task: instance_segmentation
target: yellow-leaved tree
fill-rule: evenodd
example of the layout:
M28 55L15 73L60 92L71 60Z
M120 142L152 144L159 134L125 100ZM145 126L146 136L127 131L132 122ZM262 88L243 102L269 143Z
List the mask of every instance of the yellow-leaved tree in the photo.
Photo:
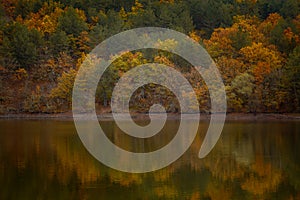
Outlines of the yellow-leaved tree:
M215 30L210 39L203 41L207 50L216 62L225 84L228 97L229 111L234 111L253 112L277 110L281 107L285 100L284 95L285 93L280 85L282 67L284 66L285 60L284 55L270 41L270 34L282 18L279 14L271 14L266 20L260 21L257 17L241 16L234 17L235 22L231 27L225 28L219 28ZM284 32L287 38L296 38L288 29ZM245 90L246 92L241 92Z

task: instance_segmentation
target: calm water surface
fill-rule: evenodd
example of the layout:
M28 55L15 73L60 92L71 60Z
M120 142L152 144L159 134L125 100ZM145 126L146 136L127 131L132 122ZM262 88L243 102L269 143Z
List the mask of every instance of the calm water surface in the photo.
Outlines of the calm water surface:
M114 199L225 199L300 199L300 122L277 122L227 122L220 139L211 153L205 159L198 159L197 155L208 125L206 122L201 122L198 134L193 144L185 154L173 164L159 171L143 174L133 174L118 172L101 164L87 152L76 133L73 121L39 120L0 120L0 199ZM169 120L161 133L151 139L133 139L119 130L113 121L100 122L111 141L125 149L138 152L148 152L162 147L170 141L176 132L179 122L175 120Z

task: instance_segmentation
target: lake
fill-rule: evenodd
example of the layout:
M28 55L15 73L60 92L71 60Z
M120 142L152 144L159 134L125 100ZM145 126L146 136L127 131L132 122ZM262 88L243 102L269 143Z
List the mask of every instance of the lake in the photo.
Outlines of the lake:
M174 163L158 171L140 174L135 174L120 172L103 165L89 154L78 137L74 124L71 120L47 120L1 119L0 126L0 199L106 199L227 199L300 199L300 121L227 121L219 141L207 157L199 160L198 153L209 122L200 122L198 133L191 147ZM133 139L119 130L113 121L101 121L100 124L110 140L125 149L138 152L148 152L162 147L173 139L179 124L178 120L168 120L164 128L156 138L140 139ZM146 123L141 120L140 124Z

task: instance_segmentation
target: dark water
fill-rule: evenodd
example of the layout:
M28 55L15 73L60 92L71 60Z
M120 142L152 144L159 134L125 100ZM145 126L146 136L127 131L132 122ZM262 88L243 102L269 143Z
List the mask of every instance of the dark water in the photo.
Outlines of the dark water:
M220 139L211 153L205 159L198 159L197 155L208 124L201 121L199 133L193 144L181 158L166 168L151 173L139 174L122 173L102 165L87 152L78 137L72 121L38 120L0 120L0 199L123 199L275 199L300 199L300 122L227 122ZM153 148L159 148L172 139L178 125L178 121L168 121L163 132L158 140L131 140L126 135L121 133L113 122L101 122L103 129L107 130L110 139L125 149L140 151L149 151Z

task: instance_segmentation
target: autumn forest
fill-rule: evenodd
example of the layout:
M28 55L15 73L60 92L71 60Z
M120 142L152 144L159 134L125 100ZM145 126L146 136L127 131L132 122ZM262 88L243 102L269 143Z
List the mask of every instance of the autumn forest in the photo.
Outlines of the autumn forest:
M65 112L71 110L72 87L78 69L89 53L95 46L107 38L117 33L134 28L150 26L169 28L186 34L204 47L216 63L226 87L228 112L257 113L288 113L300 111L300 0L150 0L99 0L1 0L0 8L0 114L19 113L56 113ZM99 82L95 102L101 108L109 108L110 100L114 86L121 76L127 71L139 64L153 62L166 64L179 70L193 86L194 91L199 99L201 112L210 112L210 100L206 85L201 77L189 63L179 57L164 51L155 51L148 53L141 51L127 53L114 61ZM162 103L168 112L178 112L179 108L173 94L165 88L155 85L147 85L135 92L131 99L132 108L139 112L145 112L156 101ZM175 47L176 43L167 40L163 41L158 40L156 45L161 46Z

